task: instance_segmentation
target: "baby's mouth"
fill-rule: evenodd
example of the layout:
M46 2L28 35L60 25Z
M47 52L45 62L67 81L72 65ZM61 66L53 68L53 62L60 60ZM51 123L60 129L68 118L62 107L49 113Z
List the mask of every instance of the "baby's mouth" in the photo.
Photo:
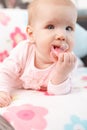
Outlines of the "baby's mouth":
M65 43L63 43L59 45L53 45L51 46L51 50L50 54L52 59L54 58L58 59L59 52L60 53L67 51L69 49L69 45Z
M62 45L52 45L51 50L55 55L57 55L61 52L65 52L69 47L68 44L64 43L60 44Z

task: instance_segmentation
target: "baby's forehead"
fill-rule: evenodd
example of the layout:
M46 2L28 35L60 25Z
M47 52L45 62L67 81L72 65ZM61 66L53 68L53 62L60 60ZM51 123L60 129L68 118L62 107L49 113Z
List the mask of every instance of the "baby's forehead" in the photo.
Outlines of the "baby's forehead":
M69 5L74 6L76 5L71 1L73 0L33 0L30 5L33 6L35 6L43 4L51 4L52 3L53 4L64 5L68 5L71 6Z
M34 0L30 5L30 10L29 8L31 14L32 13L36 13L34 12L39 13L38 10L39 12L39 8L40 10L42 6L44 6L44 10L45 10L45 6L48 7L46 6L50 7L52 5L59 7L60 6L66 6L70 7L75 10L77 11L75 4L70 0Z
M74 4L71 0L35 0L32 2L31 3L29 7L29 13L30 17L34 18L35 17L39 14L37 13L41 13L39 12L43 10L39 10L44 7L44 11L45 9L46 10L45 7L50 7L51 5L55 5L59 7L62 6L66 6L71 7L76 10L76 8ZM43 7L42 8L42 6L43 6ZM35 14L36 14L36 15L35 16ZM45 11L45 12L46 12L46 11Z
M58 6L62 5L60 6L64 5L71 6L75 7L74 1L73 3L72 0L33 0L30 5L29 7L32 8L37 8L38 5L38 8L41 4L41 6L45 4L46 5L51 4L60 5Z

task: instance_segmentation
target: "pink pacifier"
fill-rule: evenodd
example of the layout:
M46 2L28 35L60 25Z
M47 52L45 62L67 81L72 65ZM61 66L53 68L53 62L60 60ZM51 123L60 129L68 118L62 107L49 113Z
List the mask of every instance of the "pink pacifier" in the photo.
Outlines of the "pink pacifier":
M60 49L63 49L61 50L66 51L68 48L69 50L69 45L65 43L63 43L60 45Z
M51 50L50 56L51 58L55 63L55 59L57 59L60 52L61 53L67 51L69 49L69 45L65 43L61 43L58 47L54 48L52 45Z

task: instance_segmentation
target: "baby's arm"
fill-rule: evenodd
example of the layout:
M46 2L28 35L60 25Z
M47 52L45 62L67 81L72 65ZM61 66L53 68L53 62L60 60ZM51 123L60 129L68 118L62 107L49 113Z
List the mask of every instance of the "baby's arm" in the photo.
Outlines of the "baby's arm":
M1 64L0 65L0 107L6 106L10 104L11 100L11 91L9 91L10 89L15 87L19 87L20 84L19 84L18 80L22 72L22 69L24 65L23 65L25 62L23 59L23 57L25 52L25 56L26 54L27 44L20 43L20 44L13 49L9 57L5 59L3 63ZM24 50L24 51L20 51L20 50ZM23 64L22 61L22 59L23 60ZM24 49L25 47L25 50Z
M9 105L10 104L12 99L11 98L11 93L10 88L11 90L10 86L11 88L10 84L11 86L11 82L9 82L13 80L11 75L14 75L14 73L10 72L10 70L8 69L10 69L7 65L7 64L2 63L2 65L0 67L0 107L4 107ZM12 67L11 65L10 67Z
M18 74L18 70L19 66L17 66L17 62L14 60L16 59L11 56L10 56L1 64L0 69L0 107L3 107L9 105L11 102L11 91L10 91L12 87L15 87L16 80L18 76L19 72Z
M20 42L11 52L9 57L5 59L3 63L1 64L0 69L0 104L1 108L3 106L9 105L11 101L11 90L9 93L9 90L10 88L21 87L20 79L19 79L23 72L22 72L26 64L27 57L29 54L29 48L30 46L29 41L25 40L27 41Z
M70 74L71 72L74 68L76 63L76 59L75 55L70 52L66 52L68 53L60 53L59 58L58 56L58 60L54 69L52 73L52 75L50 81L48 85L48 89L50 89L47 91L50 91L51 88L51 92L53 91L57 91L52 93L61 94L68 93L70 90L71 83L71 79Z

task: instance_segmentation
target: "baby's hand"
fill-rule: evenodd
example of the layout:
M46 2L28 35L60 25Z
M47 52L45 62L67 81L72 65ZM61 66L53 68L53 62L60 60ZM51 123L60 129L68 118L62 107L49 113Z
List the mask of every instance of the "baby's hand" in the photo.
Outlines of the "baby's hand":
M52 83L57 84L58 84L62 82L67 79L69 74L73 69L75 67L76 59L75 55L70 52L66 52L64 53L60 53L59 58L58 56L58 60L55 67L53 71L53 75L51 81L52 79Z
M0 91L0 107L4 107L9 105L10 104L12 99L11 98L10 94L7 92Z

